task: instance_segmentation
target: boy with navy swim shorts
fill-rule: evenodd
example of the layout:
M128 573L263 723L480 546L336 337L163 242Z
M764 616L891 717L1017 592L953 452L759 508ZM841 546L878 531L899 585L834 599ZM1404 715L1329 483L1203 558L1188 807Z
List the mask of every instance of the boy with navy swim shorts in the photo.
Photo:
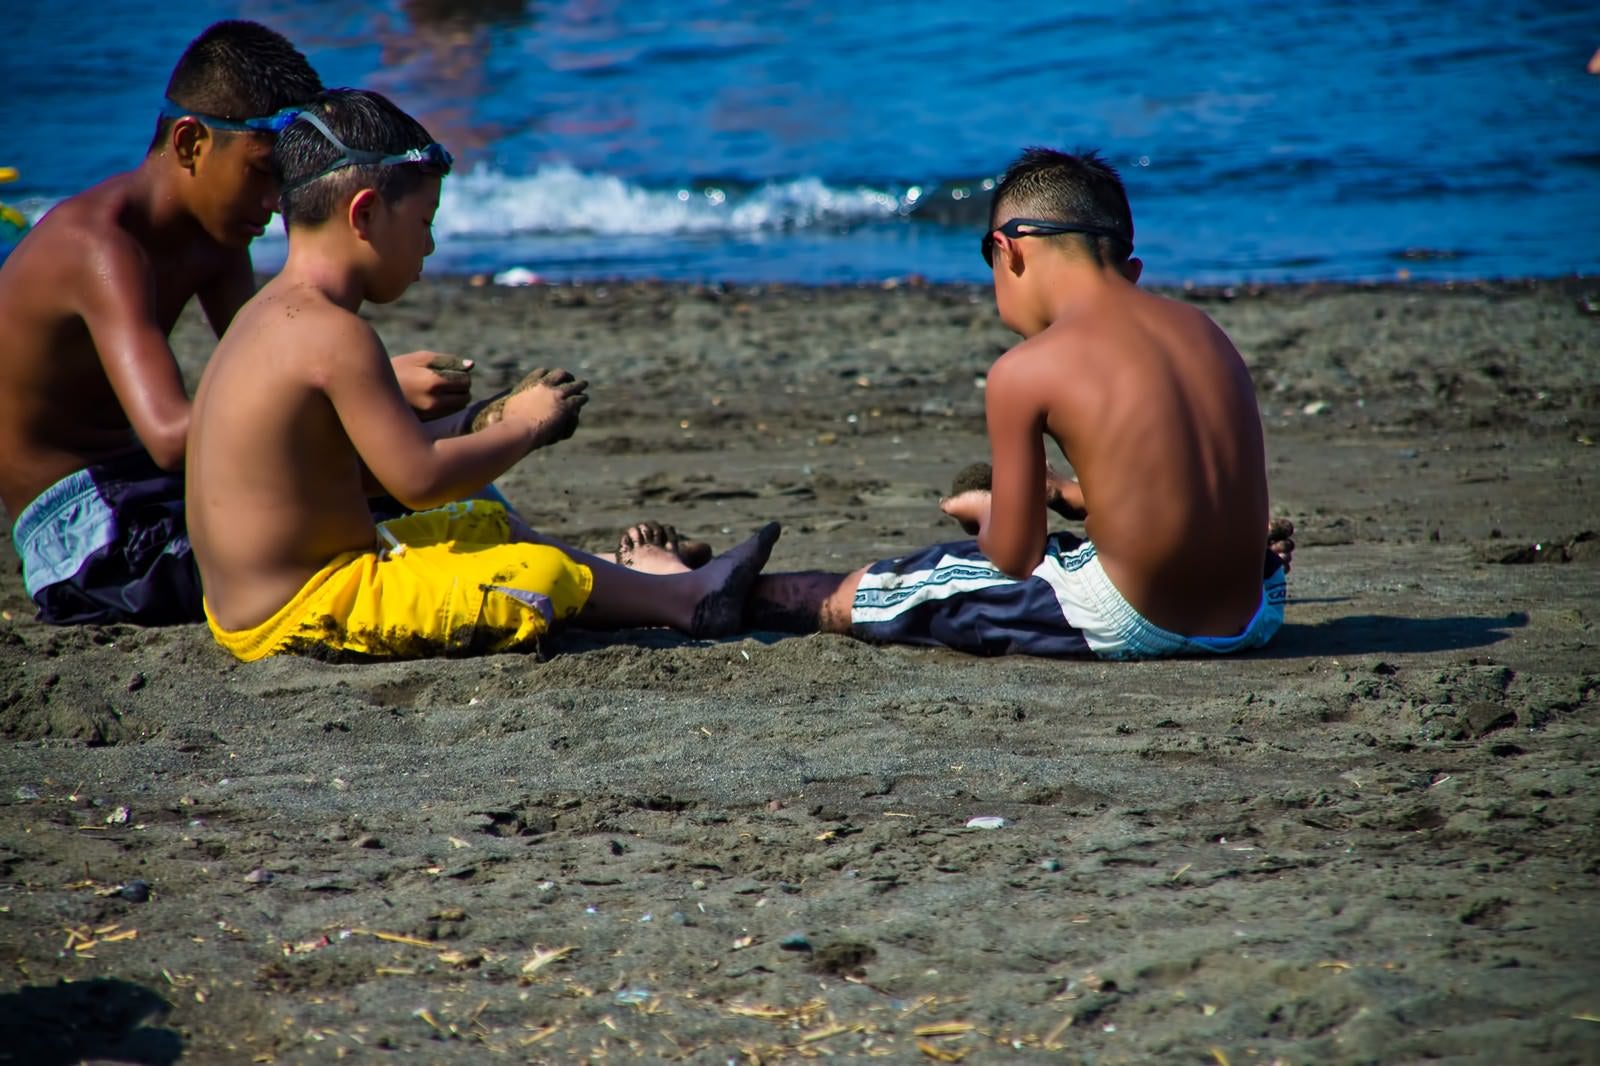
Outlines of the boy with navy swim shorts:
M1141 290L1131 214L1119 175L1096 154L1029 149L1011 166L996 190L981 251L990 268L1000 320L1024 339L997 360L988 375L984 397L993 469L975 483L959 486L940 506L977 539L938 545L846 574L775 574L758 581L748 620L757 628L846 633L865 640L947 647L975 654L1091 655L1114 660L1234 652L1264 646L1281 626L1292 525L1270 522L1262 425L1248 368L1222 330L1197 308ZM1076 480L1058 478L1046 465L1043 437L1052 437L1074 468ZM1085 537L1047 531L1048 510L1084 520Z
M248 246L270 221L279 197L269 158L275 133L322 85L303 55L281 36L253 22L224 21L210 27L190 44L172 72L153 140L143 163L60 203L37 223L0 265L0 486L27 589L45 622L180 624L202 620L200 584L185 529L182 468L191 405L167 337L186 305L196 297L218 336L256 288ZM457 411L467 402L466 362L421 351L396 360L408 401L430 416Z

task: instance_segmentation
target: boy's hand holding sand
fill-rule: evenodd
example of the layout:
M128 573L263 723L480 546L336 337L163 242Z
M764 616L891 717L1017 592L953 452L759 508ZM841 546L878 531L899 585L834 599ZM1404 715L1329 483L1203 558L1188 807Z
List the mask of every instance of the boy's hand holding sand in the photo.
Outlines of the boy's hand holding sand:
M451 354L421 350L393 357L391 362L408 405L425 421L461 411L470 399L472 360Z
M958 472L949 495L939 501L941 510L956 520L967 534L976 535L988 517L992 499L992 467L986 463L975 463ZM1082 488L1075 479L1063 478L1047 465L1044 483L1044 499L1046 507L1069 520L1080 521L1087 516Z
M575 378L563 369L546 370L541 368L530 373L509 396L486 407L474 424L474 430L502 421L522 422L532 429L534 437L532 448L543 447L570 438L577 429L581 409L588 402L587 381Z

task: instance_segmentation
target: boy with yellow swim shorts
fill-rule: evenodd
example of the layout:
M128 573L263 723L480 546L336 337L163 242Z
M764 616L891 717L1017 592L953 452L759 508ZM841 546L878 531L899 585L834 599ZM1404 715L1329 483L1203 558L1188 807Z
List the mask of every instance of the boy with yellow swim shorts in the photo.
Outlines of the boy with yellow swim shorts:
M340 89L323 94L280 132L272 154L290 246L284 269L238 312L207 366L196 394L188 439L186 510L210 628L219 643L246 661L282 653L389 658L529 649L551 627L569 619L591 628L663 625L705 637L739 630L746 596L779 534L776 523L699 569L660 575L625 568L539 537L495 502L460 499L480 489L532 450L570 437L587 398L586 384L557 369L508 398L497 420L466 436L442 436L409 409L380 339L358 313L364 302L393 302L415 281L434 246L430 228L451 157L418 123L377 93ZM384 489L417 513L375 525L366 503L369 493Z

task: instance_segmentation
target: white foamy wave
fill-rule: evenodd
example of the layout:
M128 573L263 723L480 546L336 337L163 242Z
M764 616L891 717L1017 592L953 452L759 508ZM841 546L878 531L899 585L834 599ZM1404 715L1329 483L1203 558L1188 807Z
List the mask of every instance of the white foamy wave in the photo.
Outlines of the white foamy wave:
M903 214L921 193L915 187L901 192L863 187L835 188L813 177L770 183L743 192L712 185L654 190L611 175L586 173L567 165L548 165L527 176L512 176L481 167L446 181L435 227L437 234L486 237L517 234L671 235L803 228L816 225L845 225Z

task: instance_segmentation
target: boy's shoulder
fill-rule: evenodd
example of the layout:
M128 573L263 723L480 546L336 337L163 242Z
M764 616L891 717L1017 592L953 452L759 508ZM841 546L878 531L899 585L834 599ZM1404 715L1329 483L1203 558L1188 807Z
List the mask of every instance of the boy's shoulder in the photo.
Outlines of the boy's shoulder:
M320 357L347 352L360 354L382 345L374 326L358 313L338 304L317 288L279 275L258 290L236 315L224 338L242 347L281 346L290 343L294 354Z
M148 220L139 204L139 194L143 186L137 170L114 175L64 199L51 208L37 223L34 231L40 238L53 243L65 240L139 241L138 232Z
M202 239L177 247L157 241L153 235L155 226L146 206L147 190L136 170L112 176L54 205L34 226L14 253L27 260L27 273L40 283L59 286L62 282L87 275L110 280L126 279L131 273L149 275L152 281L166 275L166 268L195 263L197 252L220 268L225 262L224 248ZM87 289L72 285L52 291L65 298L87 294Z

